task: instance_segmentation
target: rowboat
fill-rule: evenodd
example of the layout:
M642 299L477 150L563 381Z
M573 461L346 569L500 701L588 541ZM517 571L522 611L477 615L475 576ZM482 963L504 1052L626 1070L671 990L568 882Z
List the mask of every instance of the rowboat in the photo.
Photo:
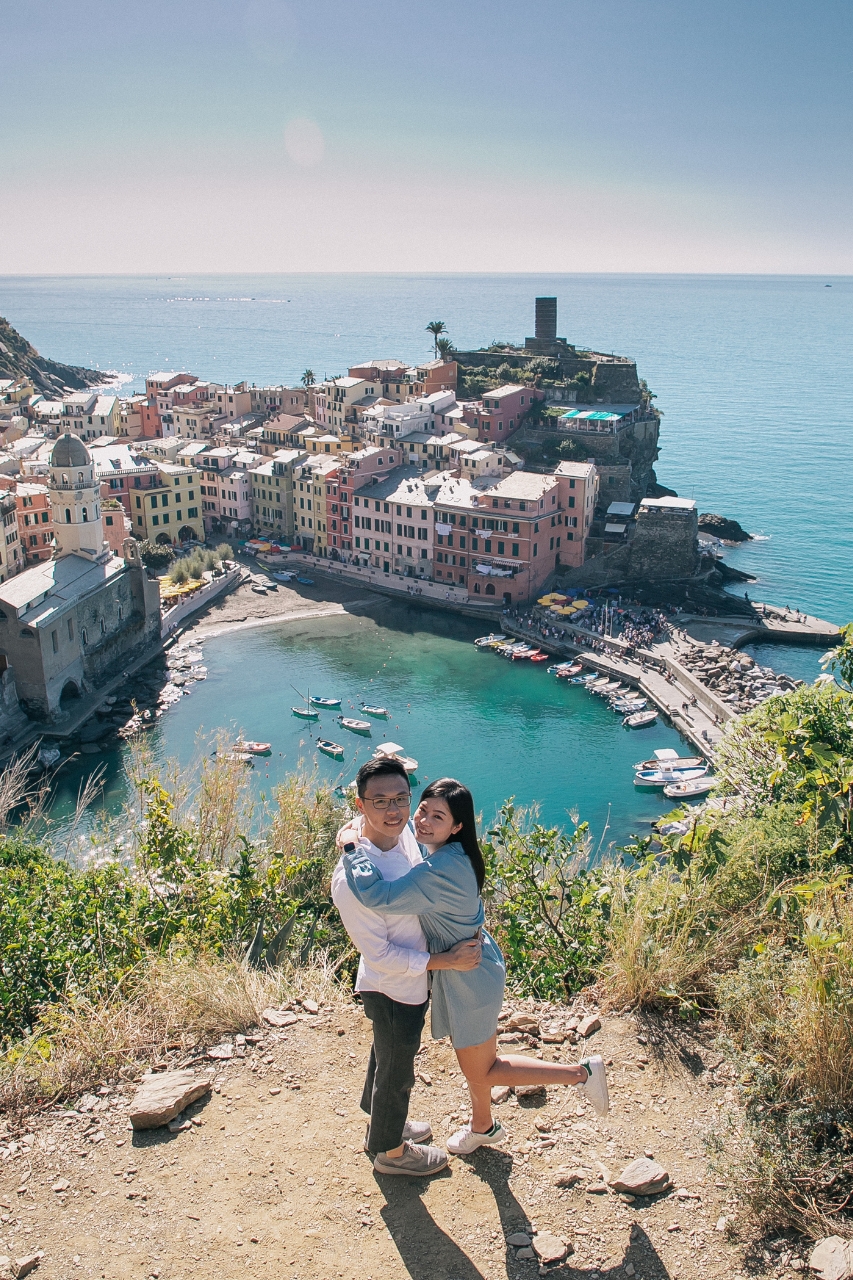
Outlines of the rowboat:
M318 740L317 745L318 750L326 755L336 759L343 759L344 755L344 747L328 740Z
M632 729L638 729L649 726L656 722L658 714L657 710L644 710L628 714L623 720L623 725Z
M614 712L624 714L633 714L646 710L647 706L647 700L641 697L635 698L617 697L611 700L610 705Z
M252 755L271 755L272 747L271 743L266 742L248 741L240 740L233 746L233 751L239 753L248 753Z
M697 768L705 764L705 758L700 756L686 757L680 757L677 751L670 749L661 749L654 752L653 758L637 762L634 767L636 771L663 767L676 769Z
M625 686L617 681L610 681L605 684L593 687L593 692L600 696L606 697L610 697L624 690Z
M489 634L488 636L480 637L473 642L476 647L485 649L502 642L506 641L506 636L502 634Z
M387 709L362 703L361 706L362 711L367 715L379 718L389 718L390 713Z
M531 654L529 659L534 662L538 662L547 661L549 657L548 654L541 651Z
M309 700L312 705L324 708L336 708L341 706L341 698L326 698L311 695Z
M337 717L343 727L353 732L361 734L370 734L371 730L371 726L370 722L342 716Z
M299 583L306 585L314 585L314 580L308 577L298 575L296 579Z
M516 649L509 655L512 661L529 659L541 651L530 646L525 647Z
M231 751L217 752L217 759L240 763L248 767L254 767L254 762L253 757L249 752L234 750Z
M303 719L315 721L319 719L319 712L309 707L292 707L291 709L293 714Z
M257 594L267 594L267 588L259 584L253 584L251 587L251 591Z
M664 787L664 793L668 798L681 799L695 797L704 795L711 791L715 785L716 779L707 776L689 781L684 781L670 784Z
M665 769L652 769L638 771L635 775L634 782L635 786L650 789L661 789L670 783L690 781L704 776L707 772L707 766L698 768L677 770Z
M374 750L374 758L391 758L399 760L409 774L414 775L418 767L418 761L403 754L403 749L400 744L390 743L382 743Z
M272 574L272 577L281 582L290 582L296 578L296 574L292 572L277 572Z

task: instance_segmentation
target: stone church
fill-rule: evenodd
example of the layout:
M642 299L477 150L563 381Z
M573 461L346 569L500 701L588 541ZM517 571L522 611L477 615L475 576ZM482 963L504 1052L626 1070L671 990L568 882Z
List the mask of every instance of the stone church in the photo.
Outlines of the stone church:
M59 436L51 453L49 490L56 544L55 556L0 585L0 672L10 667L20 704L29 716L39 720L60 721L81 695L91 693L159 639L161 623L159 585L142 565L134 539L125 540L123 558L112 553L104 538L100 506L99 487L89 450L77 436L67 433Z

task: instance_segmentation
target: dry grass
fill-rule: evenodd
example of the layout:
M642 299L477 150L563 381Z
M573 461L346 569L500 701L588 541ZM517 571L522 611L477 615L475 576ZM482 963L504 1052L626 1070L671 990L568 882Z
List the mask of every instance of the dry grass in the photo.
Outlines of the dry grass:
M119 1074L134 1074L143 1066L176 1052L180 1061L226 1036L247 1032L258 1025L263 1008L308 996L328 1006L343 1004L348 996L335 980L332 967L321 960L307 967L253 970L240 959L165 959L154 960L142 973L137 973L99 1004L83 998L50 1007L32 1035L14 1049L0 1065L0 1110L18 1111L24 1107L69 1097Z
M607 1007L615 1008L650 1009L676 1005L701 1012L715 1007L715 989L719 975L735 966L751 939L761 934L762 922L754 908L722 916L713 900L713 884L701 884L694 889L666 870L658 869L642 880L625 874L614 882L606 956L599 979Z

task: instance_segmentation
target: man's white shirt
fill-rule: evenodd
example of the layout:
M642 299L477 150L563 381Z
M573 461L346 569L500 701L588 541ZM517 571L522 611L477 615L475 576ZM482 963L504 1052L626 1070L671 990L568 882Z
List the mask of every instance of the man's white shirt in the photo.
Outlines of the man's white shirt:
M402 1004L420 1004L426 1001L429 991L427 965L430 956L418 916L410 915L383 916L360 903L348 886L342 864L339 860L332 877L332 896L348 934L361 955L356 982L356 991L377 991ZM378 868L384 880L393 882L423 860L414 834L407 824L393 849L382 851L365 837L359 838L358 845Z

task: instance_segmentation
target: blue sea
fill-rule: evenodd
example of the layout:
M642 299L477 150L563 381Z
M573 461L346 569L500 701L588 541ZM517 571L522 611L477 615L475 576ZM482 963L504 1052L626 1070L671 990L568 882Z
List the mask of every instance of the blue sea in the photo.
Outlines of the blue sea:
M141 388L146 374L159 369L187 370L221 382L296 383L307 367L319 378L345 373L349 365L380 356L422 361L432 352L426 322L443 319L456 346L464 349L506 340L520 342L532 331L534 296L557 295L560 333L576 345L633 356L663 412L658 479L707 510L738 518L756 539L727 553L728 562L757 576L750 597L805 610L841 623L853 618L853 471L848 456L853 414L853 278L590 275L264 275L260 276L0 278L0 310L45 356L115 372L125 390ZM522 672L471 650L468 624L449 627L429 616L388 608L344 634L338 623L223 636L205 646L209 682L167 714L155 736L158 755L189 762L198 737L226 724L275 743L275 756L255 777L259 793L306 755L329 780L350 777L364 744L350 743L344 768L314 754L311 737L290 721L291 685L321 680L353 706L373 681L395 710L406 750L425 762L426 776L452 769L471 780L486 822L509 793L522 804L539 803L544 820L564 823L570 810L592 821L595 842L625 839L668 803L635 793L630 780L633 760L678 740L666 726L631 736L583 691L560 688L543 671ZM819 672L817 650L764 647L756 653L760 661L810 680ZM109 753L106 798L108 809L118 811L125 793L118 753ZM61 803L72 803L79 777L97 758L86 757L68 771Z

